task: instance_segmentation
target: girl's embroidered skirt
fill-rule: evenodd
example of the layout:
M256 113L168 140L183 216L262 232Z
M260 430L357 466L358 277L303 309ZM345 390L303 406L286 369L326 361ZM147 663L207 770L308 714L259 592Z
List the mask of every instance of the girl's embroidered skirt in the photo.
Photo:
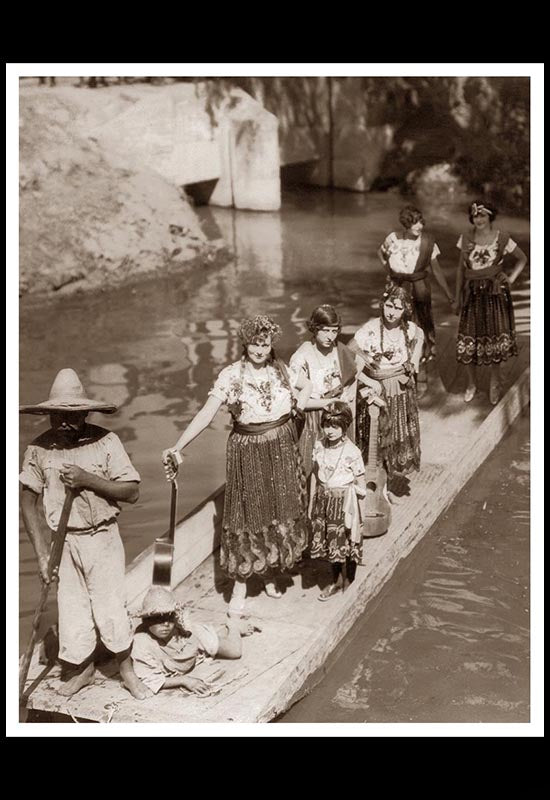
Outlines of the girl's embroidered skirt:
M226 451L226 488L220 550L221 567L232 578L246 579L254 574L265 575L292 569L300 559L307 545L307 503L305 475L296 440L294 422L290 419L279 426L258 434L230 433Z
M383 463L389 478L396 474L406 474L419 470L421 457L419 420L415 382L412 378L406 387L396 388L396 379L381 380L382 396L388 406L380 409L378 436L378 460ZM365 464L368 464L368 451L370 432L370 417L366 400L358 398L356 428L357 444L361 450Z
M475 280L466 284L463 305L460 318L457 342L456 357L458 362L476 366L498 364L518 354L516 338L513 305L509 284L504 284L498 293L493 293L493 280Z
M317 484L312 507L312 538L309 555L313 558L321 558L334 563L342 563L349 559L361 564L362 556L362 542L356 543L351 541L350 530L346 528L344 523L345 515L344 507L346 488L327 488L321 484Z

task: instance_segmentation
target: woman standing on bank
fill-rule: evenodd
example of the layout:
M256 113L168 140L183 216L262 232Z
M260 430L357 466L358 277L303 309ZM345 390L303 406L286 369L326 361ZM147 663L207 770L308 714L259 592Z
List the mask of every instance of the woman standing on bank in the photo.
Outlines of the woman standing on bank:
M466 365L468 377L464 400L470 403L476 391L474 366L486 366L490 368L490 381L489 398L493 405L498 402L500 394L500 364L517 353L514 313L510 288L526 265L527 257L509 235L501 230L492 228L498 211L491 203L477 201L469 206L469 220L473 227L460 236L456 245L460 252L456 284L456 301L459 324L456 355L458 362ZM516 262L512 272L508 278L502 267L504 255L511 253Z
M257 316L242 321L239 332L243 347L243 358L221 370L204 406L194 417L173 447L163 452L164 463L170 452L181 451L211 423L221 406L225 404L233 418L233 429L229 436L226 452L226 485L220 551L221 568L235 581L229 609L230 614L241 614L245 604L247 580L254 575L262 576L267 596L277 598L282 595L274 581L278 573L292 569L300 559L307 545L307 501L304 472L298 449L293 413L296 407L302 410L310 393L310 382L301 376L294 382L299 394L296 399L285 364L275 355L273 344L281 334L281 328L267 316Z
M311 339L303 343L290 358L289 365L293 381L302 375L310 380L312 385L310 397L305 406L305 421L299 444L307 478L312 473L312 454L315 443L321 435L320 421L323 410L337 399L341 400L351 406L353 417L355 410L356 378L357 370L354 356L347 346L337 340L341 329L341 318L332 306L325 304L314 309L308 322L308 327L312 335ZM346 434L354 441L353 427Z
M403 232L391 232L378 250L378 256L388 273L388 289L393 285L404 286L411 294L413 305L413 319L422 328L424 335L423 361L429 361L435 357L435 329L432 310L430 279L430 270L453 308L454 299L438 261L440 250L433 237L424 231L425 222L421 211L412 205L407 205L400 211L399 220L403 228Z

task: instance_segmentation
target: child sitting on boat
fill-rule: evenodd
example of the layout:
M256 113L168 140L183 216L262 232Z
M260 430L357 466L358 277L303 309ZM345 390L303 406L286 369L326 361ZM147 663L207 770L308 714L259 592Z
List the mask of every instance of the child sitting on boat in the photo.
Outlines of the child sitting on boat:
M137 615L142 620L136 630L131 654L135 673L148 688L155 694L162 689L183 688L193 693L203 696L210 694L210 688L206 682L189 674L207 656L218 658L237 659L242 655L241 636L249 635L259 629L248 623L229 618L227 624L217 626L190 621L171 591L159 586L152 586L146 594L140 611Z
M313 475L311 492L310 515L312 523L312 542L310 552L311 558L324 558L332 564L332 581L321 593L318 599L324 601L345 588L353 581L357 564L362 560L362 537L361 516L358 498L366 495L364 462L359 448L345 435L352 421L352 412L349 406L341 401L334 401L323 410L321 418L322 438L315 443L313 450Z

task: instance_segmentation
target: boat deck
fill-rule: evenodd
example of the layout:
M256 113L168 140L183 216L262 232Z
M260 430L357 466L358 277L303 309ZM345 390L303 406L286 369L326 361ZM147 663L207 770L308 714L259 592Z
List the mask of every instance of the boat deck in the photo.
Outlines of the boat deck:
M202 698L177 690L166 690L143 702L136 701L120 686L111 663L101 668L95 683L68 700L57 694L58 668L54 666L29 696L26 707L48 713L68 715L77 720L107 722L267 722L278 716L320 679L328 657L337 653L347 632L396 567L437 520L529 402L529 341L521 340L519 357L503 365L505 393L496 407L490 405L485 392L479 392L470 404L463 403L464 371L454 360L454 339L444 330L438 339L440 351L435 367L430 370L429 390L420 398L422 441L422 470L403 483L403 495L394 499L392 525L388 534L364 542L364 565L358 567L355 581L347 591L322 604L317 598L321 587L330 581L326 564L308 561L302 571L289 577L281 600L270 599L254 585L246 608L251 620L263 630L243 639L243 656L240 660L205 662L193 674L207 678L217 672L224 672L212 685L220 687L218 693ZM215 552L192 571L174 591L200 621L223 623L231 586L219 571ZM29 686L44 669L39 665L36 651L29 675Z

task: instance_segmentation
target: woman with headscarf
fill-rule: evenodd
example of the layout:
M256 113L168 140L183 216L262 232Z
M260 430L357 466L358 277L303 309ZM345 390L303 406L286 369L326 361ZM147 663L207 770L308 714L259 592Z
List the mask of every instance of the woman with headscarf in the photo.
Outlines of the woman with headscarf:
M458 362L466 365L468 377L464 400L470 403L476 391L474 366L488 366L491 372L489 393L490 403L497 404L500 394L500 364L517 354L514 313L510 288L526 265L527 257L508 233L492 227L497 215L497 210L491 203L478 201L469 206L469 220L472 226L458 238L457 247L460 251L456 284L456 301L459 324L456 355ZM503 270L503 257L510 253L516 262L509 277Z

